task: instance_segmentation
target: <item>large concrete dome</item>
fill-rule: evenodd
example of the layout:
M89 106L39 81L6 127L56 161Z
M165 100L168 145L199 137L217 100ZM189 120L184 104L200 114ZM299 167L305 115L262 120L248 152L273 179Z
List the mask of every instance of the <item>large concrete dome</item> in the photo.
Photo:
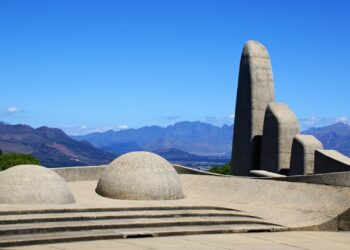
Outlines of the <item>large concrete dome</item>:
M53 171L44 167L35 165L19 165L10 168L0 173L0 203L3 204L67 204L74 203L75 201L74 197L67 184L60 176Z
M182 186L178 174L172 165L165 159L155 154L148 152L133 152L122 155L109 164L102 174L97 185L96 192L105 197L117 199L142 200L167 200L183 198Z

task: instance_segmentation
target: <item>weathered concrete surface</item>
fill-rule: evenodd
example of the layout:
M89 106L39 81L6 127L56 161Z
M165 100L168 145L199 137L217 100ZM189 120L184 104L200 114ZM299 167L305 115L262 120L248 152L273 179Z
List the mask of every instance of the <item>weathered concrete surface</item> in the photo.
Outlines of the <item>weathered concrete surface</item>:
M291 155L290 170L289 175L306 175L314 173L314 166L315 150L323 149L322 143L312 135L299 135L294 136L292 147Z
M162 206L210 206L231 208L240 210L248 214L260 217L267 221L292 228L319 225L328 221L342 213L350 207L350 188L346 187L338 187L300 183L282 182L270 180L254 179L239 177L224 177L197 175L180 175L185 198L176 200L119 200L106 198L99 195L95 192L97 181L92 181L70 182L68 183L76 199L77 203L69 205L23 206L0 205L0 211L31 209L64 208L127 207ZM235 190L235 192L223 192L226 190Z
M320 224L327 221L331 218L340 214L350 207L350 188L308 184L302 183L278 182L274 181L233 177L228 178L205 176L181 175L185 193L187 199L192 201L197 200L203 202L208 201L212 204L226 204L225 207L229 206L263 218L274 223L286 226L296 226L301 227ZM235 192L225 193L221 190L235 190Z
M285 170L289 170L290 165L292 144L294 136L299 133L299 128L298 121L296 117L286 104L278 103L270 103L266 109L264 122L264 126L261 149L261 164L260 166L261 170L265 170L271 172L280 173Z
M96 192L103 196L116 199L145 200L157 200L178 199L183 198L182 184L174 167L166 160L158 155L148 152L131 152L121 156L109 164L102 174L97 184Z
M315 155L315 167L314 171L316 174L319 173L326 173L337 172L350 171L350 159L346 156L335 150L316 150Z
M331 249L348 250L350 245L350 232L305 232L300 232L259 233L239 234L200 235L179 236L173 237L151 238L126 239L122 240L109 240L82 242L65 243L34 246L16 247L16 249L40 250L49 249L74 250L79 249L98 249L113 250L117 249L134 250L166 249L171 250L185 249L192 250L211 250L215 249L222 250L233 249L231 250L252 249L279 250L283 249L290 250L306 249L329 250Z
M326 173L322 174L306 175L289 176L280 178L281 177L273 178L272 179L276 180L294 182L312 183L313 184L328 185L337 186L350 187L350 171L346 171L348 172L342 172Z
M41 166L33 165L19 165L0 172L0 203L3 204L67 204L74 203L75 201L74 197L69 187L62 177L51 170Z
M274 100L274 92L272 68L269 55L265 47L260 43L256 41L248 41L244 46L241 58L237 94L235 115L233 143L232 160L232 175L239 175L248 176L251 169L258 169L259 165L261 134L262 136L265 111L267 105Z
M338 226L340 231L350 231L350 208L338 216Z

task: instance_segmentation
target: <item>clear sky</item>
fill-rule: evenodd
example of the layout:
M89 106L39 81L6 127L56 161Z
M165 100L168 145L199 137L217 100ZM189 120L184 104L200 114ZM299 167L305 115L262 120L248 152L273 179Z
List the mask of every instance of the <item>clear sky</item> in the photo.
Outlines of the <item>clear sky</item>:
M23 123L36 127L44 125L62 128L72 134L112 128L140 127L146 125L166 125L185 120L210 122L217 125L232 124L235 103L240 54L245 41L252 39L262 42L268 49L272 60L275 82L276 101L287 103L297 115L304 127L339 121L349 122L350 106L350 1L318 0L269 1L173 0L146 1L68 0L1 0L0 5L0 98L1 120L12 124Z

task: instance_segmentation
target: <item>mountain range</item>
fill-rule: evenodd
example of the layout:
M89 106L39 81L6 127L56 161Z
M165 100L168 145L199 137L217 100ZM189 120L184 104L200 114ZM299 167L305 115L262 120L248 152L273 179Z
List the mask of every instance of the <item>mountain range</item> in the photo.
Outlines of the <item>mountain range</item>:
M340 122L329 126L318 128L311 128L303 132L303 134L309 134L313 135L321 141L325 149L332 149L336 150L349 157L350 157L350 126L346 124Z
M42 165L49 167L77 166L106 164L119 155L127 152L143 150L157 153L170 161L190 166L209 166L226 162L230 160L233 126L225 125L220 127L200 122L180 122L167 127L149 126L138 129L129 129L118 131L110 131L70 137L61 130L56 128L41 127L36 129L26 125L11 125L0 122L0 151L5 152L11 152L32 154L38 158ZM350 157L350 126L343 123L338 123L320 128L310 128L302 133L313 135L323 143L325 149L335 149Z
M168 149L175 149L187 152L191 154L202 156L230 156L231 147L232 147L233 126L224 125L220 127L200 122L179 122L167 127L153 126L148 126L137 129L127 129L119 131L115 131L111 130L103 133L95 133L79 136L74 136L73 138L80 141L88 141L93 145L106 151L117 154L121 154L130 151L142 150L155 152L153 151Z
M66 135L62 130L55 128L42 127L35 129L26 125L11 125L0 123L0 148L2 152L7 153L7 152L31 154L37 157L42 165L49 167L76 166L89 165L98 165L107 163L115 158L115 154L110 153L97 148L86 142L79 142Z
M112 153L119 154L131 151L140 150L144 150L156 152L158 150L168 150L175 149L189 153L198 156L220 156L229 159L231 154L231 150L233 134L233 125L230 126L226 125L219 127L213 125L200 122L180 122L167 127L151 126L143 127L139 129L129 129L118 131L111 130L103 133L95 133L79 136L75 136L74 138L81 141L84 140L89 142L93 145L97 147ZM334 149L350 157L350 126L340 122L328 126L317 128L311 128L301 133L313 135L321 141L325 149Z

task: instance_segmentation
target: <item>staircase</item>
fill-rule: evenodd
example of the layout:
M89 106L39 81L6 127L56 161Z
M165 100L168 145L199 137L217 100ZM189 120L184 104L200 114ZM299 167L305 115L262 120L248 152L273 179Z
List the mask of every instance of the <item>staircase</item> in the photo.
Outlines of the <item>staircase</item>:
M39 210L0 211L0 247L69 242L78 241L82 241L144 237L170 236L179 235L202 234L232 233L278 231L286 230L285 227L267 222L260 218L250 215L238 210L219 207L197 206L165 206L161 207L84 208L53 209Z

